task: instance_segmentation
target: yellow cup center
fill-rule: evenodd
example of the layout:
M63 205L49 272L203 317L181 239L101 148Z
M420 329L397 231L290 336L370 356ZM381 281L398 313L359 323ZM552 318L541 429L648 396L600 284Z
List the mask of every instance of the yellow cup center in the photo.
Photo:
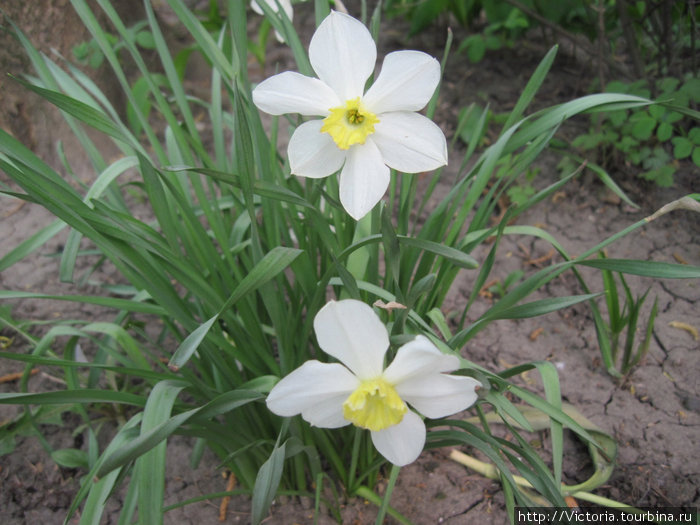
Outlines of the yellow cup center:
M367 110L361 103L360 97L346 101L345 105L329 109L330 113L323 121L323 125L320 131L330 134L338 147L345 150L355 144L364 144L366 138L374 132L374 125L380 121L374 113Z
M355 425L359 427L375 431L381 430L397 424L402 421L403 417L407 410L407 406L397 393L393 386L382 379L383 378L363 381L360 385L343 403L343 411L344 417Z

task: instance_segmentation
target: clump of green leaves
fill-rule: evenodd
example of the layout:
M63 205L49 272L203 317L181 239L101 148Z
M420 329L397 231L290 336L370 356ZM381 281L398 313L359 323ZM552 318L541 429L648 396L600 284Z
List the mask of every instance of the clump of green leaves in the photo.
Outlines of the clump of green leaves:
M572 141L572 145L583 152L596 151L599 163L604 168L623 165L636 167L640 171L639 176L663 187L671 186L681 159L691 158L696 166L700 166L700 127L688 127L681 113L668 106L655 105L644 108L635 108L594 115L591 119L589 130ZM683 81L677 78L667 77L658 82L659 100L669 101L680 110L687 110L700 101L700 80L691 77ZM615 81L608 84L605 90L610 93L624 93L648 97L652 95L647 81L641 80L630 83Z
M403 16L410 22L410 35L424 30L439 19L453 21L469 29L470 34L461 43L459 49L466 52L472 63L480 62L487 50L511 47L532 30L537 30L537 37L552 43L567 40L596 62L601 70L605 69L617 77L656 78L663 76L677 76L690 70L697 75L697 63L694 57L696 22L700 16L700 7L687 2L649 2L641 1L615 2L593 2L589 0L561 0L554 2L526 0L387 0L383 3L388 14Z
M104 32L103 36L115 52L125 48L127 40L132 41L143 50L153 50L155 46L153 35L148 29L148 21L142 20L130 27L125 29L125 39L108 32ZM93 38L79 43L73 47L73 54L77 61L83 64L86 64L95 69L99 68L104 62L105 56L97 40Z
M493 134L497 133L495 126L501 126L506 123L509 115L508 113L498 114L485 107L473 103L459 111L457 128L453 140L453 144L458 140L469 148L486 147L490 142L489 133ZM524 204L537 193L533 181L541 169L530 165L524 171L518 170L514 171L520 158L516 155L508 154L498 160L495 178L500 179L514 179L507 181L507 186L505 190L509 202L519 206ZM570 171L574 171L578 166L572 166Z
M458 47L458 51L465 52L472 63L479 63L483 58L487 50L496 50L504 48L511 48L531 25L529 19L518 9L502 2L487 1L482 3L485 15L488 22L481 32L474 33L463 40Z
M636 333L640 320L640 313L649 293L650 289L635 297L623 274L605 270L601 270L605 291L605 297L609 319L604 330L599 330L598 337L603 350L610 353L611 361L617 364L619 373L624 376L628 374L640 361L647 353L651 339L658 308L658 299L655 299L648 317L643 339L635 346ZM625 295L621 298L618 286L618 281ZM625 342L621 345L623 333Z
M528 30L542 25L535 17L546 20L549 25L566 27L571 30L582 32L592 39L595 34L595 21L584 0L563 0L556 2L535 2L528 0L520 1L520 7L501 0L423 0L416 2L412 0L388 0L385 4L387 13L405 16L410 22L410 36L420 32L447 15L464 27L468 27L471 34L461 41L457 51L465 52L472 63L480 62L487 51L513 47L525 34Z
M522 270L517 270L508 274L503 281L497 280L492 285L487 288L488 292L496 295L499 297L504 297L512 286L522 280L525 274Z

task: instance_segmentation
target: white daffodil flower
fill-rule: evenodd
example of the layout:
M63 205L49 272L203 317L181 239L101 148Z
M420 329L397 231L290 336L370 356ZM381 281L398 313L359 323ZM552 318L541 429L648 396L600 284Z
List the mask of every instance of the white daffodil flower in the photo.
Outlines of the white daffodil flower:
M264 12L260 6L259 3L263 2L271 8L276 13L279 11L277 1L291 22L293 18L293 8L291 2L291 0L251 0L250 6L254 12L260 15L264 15ZM275 31L276 38L280 43L284 42L284 38L276 29Z
M389 345L388 332L371 307L357 300L330 301L314 318L314 327L320 348L343 363L323 363L316 360L308 361L285 377L272 389L267 398L267 406L274 413L287 418L299 414L310 424L324 428L338 428L350 424L369 430L376 449L389 461L398 466L404 466L416 460L425 445L426 428L420 416L407 407L407 403L427 418L439 418L454 414L471 406L477 399L476 388L482 385L473 378L445 374L459 369L459 358L441 353L425 336L419 336L399 348L393 362L385 369L382 362Z
M439 82L440 66L434 58L420 51L398 51L387 54L376 82L364 93L365 83L375 69L376 46L367 28L359 21L345 14L333 11L320 25L312 37L309 48L309 59L318 79L287 71L271 77L260 83L253 91L253 101L259 109L273 115L296 113L306 116L322 116L323 120L311 120L299 126L290 139L288 153L292 174L313 178L326 177L340 170L340 200L347 212L357 220L367 214L383 196L390 182L390 168L407 173L416 173L435 169L447 163L447 150L445 137L439 127L426 117L417 113L429 102Z

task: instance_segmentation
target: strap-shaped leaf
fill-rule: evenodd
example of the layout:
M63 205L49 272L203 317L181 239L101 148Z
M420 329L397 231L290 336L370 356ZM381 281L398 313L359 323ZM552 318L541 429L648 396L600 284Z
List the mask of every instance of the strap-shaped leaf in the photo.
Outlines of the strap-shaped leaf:
M96 473L97 477L102 477L114 470L136 459L152 449L178 429L192 419L208 419L227 412L261 398L262 394L258 391L237 389L218 396L204 406L169 417L169 410L167 419L161 419L159 423L146 432L142 431L140 436L112 453L101 465L100 469Z
M432 253L439 256L443 257L461 268L470 269L474 269L479 266L478 262L470 255L450 246L427 240L418 238L401 235L397 237L400 244L415 247Z
M67 512L64 523L67 523L87 496L87 500L81 511L80 525L98 525L109 497L118 481L120 470L112 472L107 476L93 483L83 483L77 493ZM90 480L94 480L95 474L106 457L138 435L137 425L141 422L142 412L134 416L119 430L85 478Z
M550 313L599 296L600 294L585 294L573 296L559 297L533 301L528 303L518 305L507 308L495 313L493 317L487 315L489 320L500 319L516 319L536 317Z
M140 523L158 524L163 522L163 504L165 488L165 474L166 442L159 442L156 446L141 454L136 461L134 479L132 483L138 484L138 507ZM144 410L141 426L141 436L149 435L151 431L170 418L171 411L177 396L187 383L179 381L166 380L158 383L151 392Z
M204 339L212 326L222 314L243 297L271 280L291 264L303 251L297 249L282 247L275 247L263 257L255 267L240 282L226 302L215 315L206 321L195 330L183 341L174 354L170 361L169 366L176 369L181 367L187 362Z
M110 297L75 295L56 295L22 291L6 290L0 290L0 300L26 298L55 300L75 302L97 305L126 311L158 315L166 315L166 311L161 307L153 304L140 302L133 300Z
M59 108L86 124L104 133L131 146L130 138L123 132L121 128L102 112L89 105L56 91L36 86L24 80L14 77L16 81L20 83L28 89L38 94Z
M251 521L253 525L258 525L264 518L277 491L283 470L283 466L286 455L286 442L279 447L275 447L267 461L261 466L256 479L253 492L252 503L252 516Z
M700 278L700 267L688 265L677 264L660 261L629 260L627 259L606 259L578 261L576 264L605 270L648 277L685 279L690 278Z
M80 390L67 390L42 393L0 393L0 404L13 404L28 405L37 404L41 405L48 404L95 403L115 403L132 405L137 406L144 406L146 401L142 396L121 392L93 389L82 389Z
M59 219L57 219L50 224L36 232L30 237L23 241L0 259L0 273L29 255L39 248L45 245L46 242L52 238L66 226L66 223Z
M550 69L558 50L558 45L554 45L548 52L542 60L529 80L502 129L506 130L512 125L520 119L524 111L528 106L541 86L546 76Z

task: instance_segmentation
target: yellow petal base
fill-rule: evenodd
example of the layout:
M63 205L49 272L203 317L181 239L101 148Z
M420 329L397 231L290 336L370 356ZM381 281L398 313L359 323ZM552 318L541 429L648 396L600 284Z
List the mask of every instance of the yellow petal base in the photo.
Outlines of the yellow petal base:
M344 417L358 427L375 431L379 431L397 424L402 421L403 417L407 410L407 406L401 399L392 385L380 378L365 381L347 398L343 405L343 411Z
M347 150L351 146L355 144L364 144L368 135L374 134L374 125L380 121L374 113L366 110L361 103L360 97L346 101L346 105L330 109L330 115L323 120L324 124L321 128L321 132L325 132L331 135L336 144L340 149Z

